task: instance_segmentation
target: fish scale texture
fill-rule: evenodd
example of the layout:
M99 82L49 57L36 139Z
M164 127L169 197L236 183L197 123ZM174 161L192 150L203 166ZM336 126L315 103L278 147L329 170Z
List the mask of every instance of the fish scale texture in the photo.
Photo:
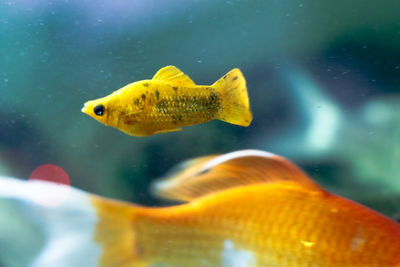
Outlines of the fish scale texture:
M155 84L151 86L150 91L161 90L159 91L166 92L170 91L172 95L163 96L165 93L160 95L159 99L154 102L155 104L150 106L149 111L142 114L142 120L147 120L150 122L165 122L179 124L179 126L183 126L210 120L216 118L217 115L220 108L220 100L218 94L214 91L216 90L209 87L189 88L179 88L179 95L175 94L171 86L159 84Z

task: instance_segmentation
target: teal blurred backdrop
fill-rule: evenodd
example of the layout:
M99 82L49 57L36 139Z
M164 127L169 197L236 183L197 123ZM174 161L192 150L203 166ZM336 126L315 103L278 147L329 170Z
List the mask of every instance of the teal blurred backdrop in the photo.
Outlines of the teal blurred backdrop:
M73 186L101 195L151 205L162 204L147 193L148 185L174 165L187 158L248 148L257 148L285 156L301 166L320 183L332 191L368 205L394 218L400 218L400 2L396 0L377 1L363 0L338 1L294 0L283 1L271 0L227 1L199 0L195 1L175 0L90 1L10 0L0 2L0 174L26 178L39 164L52 163L63 168L69 175ZM157 70L166 65L176 65L198 84L211 84L233 67L239 67L246 76L254 119L250 127L245 128L217 121L185 128L180 132L156 135L143 138L129 136L100 124L79 111L85 101L106 95L133 81L151 78Z

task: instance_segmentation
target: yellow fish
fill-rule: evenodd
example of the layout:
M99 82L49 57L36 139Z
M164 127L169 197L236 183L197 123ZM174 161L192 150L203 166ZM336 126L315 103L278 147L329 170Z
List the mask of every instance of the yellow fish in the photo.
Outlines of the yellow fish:
M174 206L157 208L147 207L106 199L71 188L66 202L56 207L26 207L30 214L36 214L35 219L50 236L43 252L36 259L34 266L136 267L141 266L166 266L185 267L189 266L252 267L400 267L400 225L385 216L354 202L328 192L315 183L302 171L286 159L273 154L255 150L245 150L222 155L207 156L187 162L170 178L157 182L153 189L159 196L187 202ZM62 193L62 186L34 181L24 182L0 177L0 197L13 197L21 200L17 203L33 204L30 198L55 194Z
M143 80L129 84L105 97L86 102L81 111L102 123L116 128L130 135L137 136L146 136L159 133L182 130L180 127L193 125L217 119L241 126L248 126L252 120L245 78L239 69L233 69L212 85L208 86L196 85L190 78L177 68L173 66L168 66L159 70L151 80Z

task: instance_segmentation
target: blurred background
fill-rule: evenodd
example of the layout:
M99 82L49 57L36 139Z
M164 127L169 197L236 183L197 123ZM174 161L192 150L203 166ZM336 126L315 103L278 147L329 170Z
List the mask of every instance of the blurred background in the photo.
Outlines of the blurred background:
M261 149L285 156L303 168L321 184L333 192L353 199L396 219L400 217L400 2L396 0L373 1L367 0L327 1L305 0L200 1L170 0L95 1L83 0L8 0L0 3L0 174L27 179L37 166L48 163L58 165L68 173L72 186L104 196L149 205L163 205L148 193L148 185L174 165L188 158L249 148ZM80 112L83 102L107 95L133 81L151 78L157 70L166 65L175 65L187 74L198 84L211 84L232 68L239 67L246 76L254 119L250 127L245 128L218 121L187 127L182 131L140 138L126 135L115 129L105 126ZM24 266L23 260L1 255L0 262L9 266ZM34 253L33 248L26 248L27 254ZM0 224L6 222L0 212ZM35 239L34 233L25 237Z

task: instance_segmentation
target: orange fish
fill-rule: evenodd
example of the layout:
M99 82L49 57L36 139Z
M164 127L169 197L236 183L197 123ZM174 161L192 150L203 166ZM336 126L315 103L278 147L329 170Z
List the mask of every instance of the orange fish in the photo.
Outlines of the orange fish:
M400 266L400 225L385 216L354 202L328 192L309 179L307 175L286 159L273 154L255 150L245 150L222 155L209 156L188 161L170 177L156 183L153 189L159 196L187 202L170 207L152 208L110 200L72 189L66 201L57 208L42 207L39 211L50 232L48 245L37 259L34 266L73 266L66 264L72 262L77 266L149 266L160 263L169 266L231 266L235 267L266 266L294 267L299 266L372 266ZM0 179L0 195L22 199L31 204L29 193L35 185L41 187L42 192L57 190L57 186L46 183L33 182L25 183L14 180ZM74 245L67 246L68 242L62 242L56 255L54 246L62 240L78 236ZM64 224L64 227L52 227L56 224ZM77 265L79 255L83 256Z

